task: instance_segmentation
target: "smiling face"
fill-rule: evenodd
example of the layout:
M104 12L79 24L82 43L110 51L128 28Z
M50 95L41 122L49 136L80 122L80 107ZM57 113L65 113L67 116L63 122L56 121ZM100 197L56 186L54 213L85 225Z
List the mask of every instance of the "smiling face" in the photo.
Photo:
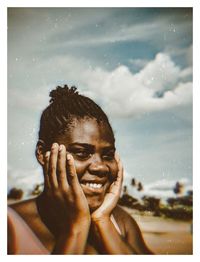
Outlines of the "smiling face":
M70 129L65 135L59 135L55 140L60 144L64 144L68 152L69 152L73 155L75 163L76 171L81 185L88 202L89 206L92 211L98 208L102 203L107 190L111 184L116 178L118 169L116 160L115 159L115 151L114 140L113 135L108 124L103 122L99 123L94 119L88 118L83 118L85 119L74 120L73 125Z

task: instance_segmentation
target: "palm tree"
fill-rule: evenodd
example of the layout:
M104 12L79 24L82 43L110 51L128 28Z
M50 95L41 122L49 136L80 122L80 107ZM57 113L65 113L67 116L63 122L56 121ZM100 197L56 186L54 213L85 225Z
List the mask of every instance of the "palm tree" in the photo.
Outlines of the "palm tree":
M141 182L138 183L138 188L137 189L138 191L142 191L143 190L143 186Z
M136 182L135 178L132 178L131 183L132 186L136 186Z
M184 185L179 182L176 182L175 186L173 190L175 194L179 195L179 194L183 193Z

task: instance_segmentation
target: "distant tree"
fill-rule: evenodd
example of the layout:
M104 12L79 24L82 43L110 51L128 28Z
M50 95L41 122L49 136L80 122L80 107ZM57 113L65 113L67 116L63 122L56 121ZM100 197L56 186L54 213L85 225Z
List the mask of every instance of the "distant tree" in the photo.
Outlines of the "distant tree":
M34 195L39 195L42 191L43 184L37 184L31 194Z
M132 186L136 186L136 182L135 178L132 178L131 183Z
M12 188L9 193L8 195L8 199L14 199L18 200L22 198L24 193L22 189Z
M144 196L143 198L144 204L148 210L154 211L154 212L158 211L160 204L160 200L161 199L150 196Z
M137 189L138 191L142 191L143 190L143 186L141 182L138 183L138 188Z
M123 194L127 194L127 187L128 186L124 185L123 190Z
M176 195L177 193L177 195L182 193L184 188L184 185L182 183L178 182L177 181L173 190Z
M188 190L187 193L187 195L192 197L193 195L193 190Z

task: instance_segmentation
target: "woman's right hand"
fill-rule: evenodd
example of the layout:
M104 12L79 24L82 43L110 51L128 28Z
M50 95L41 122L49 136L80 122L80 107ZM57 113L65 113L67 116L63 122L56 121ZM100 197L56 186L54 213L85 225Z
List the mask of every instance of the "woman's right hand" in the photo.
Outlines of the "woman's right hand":
M55 224L56 231L56 235L65 232L69 232L72 230L82 226L88 228L90 224L90 214L88 205L87 200L82 189L77 177L76 170L74 164L74 160L71 154L67 153L64 145L59 146L56 142L51 146L51 151L47 151L45 155L45 161L43 166L45 179L43 195L45 199L45 203L49 206L48 215L52 217L54 221L50 221Z

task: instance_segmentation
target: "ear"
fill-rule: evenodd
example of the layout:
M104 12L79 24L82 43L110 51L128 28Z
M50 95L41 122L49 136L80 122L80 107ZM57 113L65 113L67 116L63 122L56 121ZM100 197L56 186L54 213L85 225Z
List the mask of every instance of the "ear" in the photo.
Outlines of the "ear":
M39 140L37 143L35 153L37 159L39 163L43 166L44 164L44 160L45 148L45 144L43 140Z

